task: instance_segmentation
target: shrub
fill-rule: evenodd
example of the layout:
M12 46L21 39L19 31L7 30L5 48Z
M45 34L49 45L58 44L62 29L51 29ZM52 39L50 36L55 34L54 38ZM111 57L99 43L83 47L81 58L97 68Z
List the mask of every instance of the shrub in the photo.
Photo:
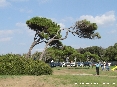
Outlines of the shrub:
M16 55L11 54L8 54L0 56L0 74L3 75L50 75L52 74L52 70L50 66L42 61L30 59L25 59L27 58L20 57Z

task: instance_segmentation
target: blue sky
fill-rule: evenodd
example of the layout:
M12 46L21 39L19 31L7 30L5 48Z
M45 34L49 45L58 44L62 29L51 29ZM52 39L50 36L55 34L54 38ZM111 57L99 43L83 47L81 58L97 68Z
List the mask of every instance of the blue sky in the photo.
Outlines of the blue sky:
M15 53L19 54L26 53L28 52L29 48L33 41L33 39L35 32L29 29L26 25L26 21L31 18L37 16L49 18L56 22L56 23L60 24L62 28L67 28L73 25L74 25L75 22L79 20L86 19L92 22L93 22L97 23L98 27L98 30L95 32L99 32L102 38L100 39L94 39L94 40L79 38L77 36L75 37L71 34L69 34L68 38L63 41L62 41L64 45L68 45L74 47L74 48L78 48L83 47L83 48L91 46L100 46L106 48L115 44L116 42L117 44L117 1L115 0L0 0L0 54ZM42 43L34 47L33 51L32 49L32 53L33 53L37 51L42 51L45 45L46 44Z

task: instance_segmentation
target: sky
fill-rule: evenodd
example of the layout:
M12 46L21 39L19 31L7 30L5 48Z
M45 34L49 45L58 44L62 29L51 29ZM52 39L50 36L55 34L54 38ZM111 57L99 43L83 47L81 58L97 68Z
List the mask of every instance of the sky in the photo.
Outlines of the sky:
M69 33L68 38L62 41L64 45L71 46L77 49L81 47L83 48L93 46L100 46L104 48L106 48L110 46L113 46L116 42L117 44L117 1L115 0L0 0L0 54L4 54L11 53L20 54L27 53L34 39L33 40L35 32L29 29L26 24L26 21L32 18L33 17L39 16L40 17L44 17L48 18L57 23L62 27L60 28L68 28L74 25L76 21L80 21L81 20L86 19L91 22L95 23L98 25L98 29L94 32L98 32L101 36L101 39L92 39L94 40L83 38L78 38L77 36L73 36L73 35ZM42 44L37 45L33 48L32 53L36 52L37 51L41 51L44 49L45 45L45 43L40 43Z

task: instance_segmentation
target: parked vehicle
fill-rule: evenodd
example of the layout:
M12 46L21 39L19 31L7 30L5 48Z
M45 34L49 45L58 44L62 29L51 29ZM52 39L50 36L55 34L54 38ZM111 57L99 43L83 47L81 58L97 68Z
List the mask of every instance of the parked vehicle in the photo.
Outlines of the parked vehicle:
M78 65L74 62L70 63L71 62L62 62L60 65L60 67L66 67L71 66L72 67L76 67Z
M92 66L92 63L90 62L84 62L84 67L88 67L88 68Z
M77 63L73 62L71 63L70 64L71 67L76 67L77 65Z
M77 66L79 67L83 67L84 66L83 62L77 62Z
M49 64L51 67L56 67L56 63L54 62L53 62Z
M70 62L62 62L61 65L61 67L65 67L70 66Z

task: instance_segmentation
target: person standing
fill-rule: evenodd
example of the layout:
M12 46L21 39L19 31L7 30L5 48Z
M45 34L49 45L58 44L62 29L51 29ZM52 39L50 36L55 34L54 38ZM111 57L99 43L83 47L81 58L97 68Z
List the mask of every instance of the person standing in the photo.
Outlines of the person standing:
M104 70L106 66L106 62L104 61L103 63L104 67L103 65L103 70Z
M55 61L51 60L51 67L54 67L54 62Z
M99 74L99 69L100 65L98 61L96 64L96 72L98 76Z
M109 72L110 68L111 63L108 63L108 70Z
M110 63L107 62L106 65L106 71L109 71L110 67Z
M104 69L104 63L102 61L101 66L103 72Z

